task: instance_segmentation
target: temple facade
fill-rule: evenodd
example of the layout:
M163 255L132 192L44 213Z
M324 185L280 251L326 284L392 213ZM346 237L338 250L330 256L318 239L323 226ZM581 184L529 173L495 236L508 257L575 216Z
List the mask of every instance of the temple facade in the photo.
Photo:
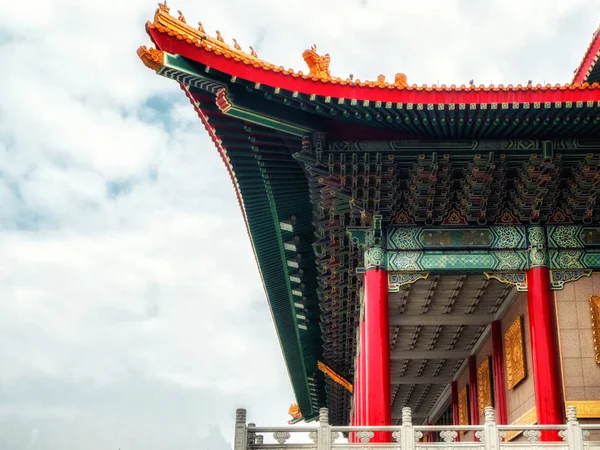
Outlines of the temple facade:
M162 3L146 27L154 48L140 47L137 54L147 67L179 84L216 147L230 175L261 274L297 402L293 422L318 420L320 409L328 408L327 426L351 427L400 426L409 407L412 424L463 427L453 439L471 441L493 406L496 425L562 425L569 419L584 425L600 422L600 201L600 68L596 67L600 38L596 32L571 83L562 85L474 86L416 86L403 73L366 82L337 78L329 72L330 56L321 54L314 46L301 54L307 68L305 73L264 62L250 46L246 51L234 40L226 42L221 33L207 34L202 25L190 26L181 12L173 13ZM373 432L370 443L391 441L391 430ZM502 438L505 442L530 436L508 430ZM557 440L556 432L539 431L542 440ZM443 439L434 432L421 435L422 442ZM357 432L349 431L349 443L362 442Z

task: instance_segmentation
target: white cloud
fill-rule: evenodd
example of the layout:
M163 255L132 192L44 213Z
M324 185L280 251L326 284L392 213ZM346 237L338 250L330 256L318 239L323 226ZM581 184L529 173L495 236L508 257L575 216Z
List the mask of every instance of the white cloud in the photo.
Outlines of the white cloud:
M176 84L155 75L139 62L134 49L149 43L143 24L153 16L155 5L141 0L124 2L39 0L3 5L0 17L1 96L0 105L0 358L3 362L0 374L0 436L14 448L28 448L33 439L39 448L59 448L64 442L82 442L91 450L113 443L124 448L163 448L166 442L194 449L209 423L218 423L229 440L235 406L249 406L251 419L261 424L282 423L292 396L245 228L227 173L196 115ZM591 0L518 2L414 1L247 2L238 0L208 3L178 1L172 8L184 10L190 24L201 19L208 30L220 29L227 40L236 37L244 45L254 44L264 59L303 71L302 51L314 43L331 55L334 75L373 79L380 73L406 72L411 83L464 83L473 77L478 82L569 81L600 18Z

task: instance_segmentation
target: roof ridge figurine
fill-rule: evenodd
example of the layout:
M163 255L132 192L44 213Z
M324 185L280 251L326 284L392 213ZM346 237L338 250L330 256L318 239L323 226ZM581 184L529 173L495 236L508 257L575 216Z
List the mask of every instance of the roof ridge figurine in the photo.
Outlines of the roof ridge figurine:
M329 54L321 55L317 54L317 47L315 43L311 48L304 51L302 56L309 68L309 77L313 77L325 80L330 80L331 76L329 70L330 61L331 59Z

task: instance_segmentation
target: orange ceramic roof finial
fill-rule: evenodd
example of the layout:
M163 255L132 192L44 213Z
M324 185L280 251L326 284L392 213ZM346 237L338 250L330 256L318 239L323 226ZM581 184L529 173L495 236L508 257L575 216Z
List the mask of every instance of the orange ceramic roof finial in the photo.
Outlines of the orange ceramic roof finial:
M408 86L407 81L407 77L405 74L401 73L397 73L395 76L394 85L397 87L406 87Z
M329 71L330 59L329 53L322 56L317 53L317 48L315 44L311 48L304 51L302 56L305 61L309 67L309 77L318 78L324 80L330 80L331 76Z
M137 51L138 56L141 59L145 66L157 72L163 65L164 55L162 51L154 48L146 48L146 46L140 46Z

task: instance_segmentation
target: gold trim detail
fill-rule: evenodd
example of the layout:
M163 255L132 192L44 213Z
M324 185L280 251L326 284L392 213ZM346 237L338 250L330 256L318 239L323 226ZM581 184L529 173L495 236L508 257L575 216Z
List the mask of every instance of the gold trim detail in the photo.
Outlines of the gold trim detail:
M600 401L566 401L565 404L567 406L575 406L577 410L577 419L591 419L600 418Z
M347 390L352 393L353 391L353 385L344 378L339 375L325 364L318 360L318 369L328 376L335 382L343 387Z
M484 274L488 280L494 279L504 284L509 284L515 286L518 292L527 292L527 282L525 274L522 272L504 272L499 271L495 272L484 272Z
M506 357L505 365L506 363L507 386L510 391L526 378L527 373L526 369L525 352L523 329L523 320L520 314L505 331L504 338L504 349Z
M567 406L575 406L577 409L577 419L593 419L600 418L600 401L565 401L565 411ZM514 421L513 420L512 425L532 425L537 424L537 414L536 407L533 407ZM522 433L522 431L516 431L512 432L507 432L506 441L510 441Z
M590 308L591 314L592 330L594 342L594 346L596 362L600 364L600 296L590 296Z
M478 398L479 416L484 415L486 406L493 406L492 391L492 382L490 366L490 358L486 357L479 365L477 369L477 390Z
M521 416L514 421L513 421L512 425L533 425L537 423L537 413L535 405L529 410ZM507 442L512 440L521 434L522 434L522 431L513 431L506 433L505 441Z
M459 421L459 425L469 425L469 413L468 394L468 390L466 385L458 392L458 399Z
M153 48L146 48L146 46L140 46L137 50L137 54L145 66L157 72L163 66L164 56L163 51Z

